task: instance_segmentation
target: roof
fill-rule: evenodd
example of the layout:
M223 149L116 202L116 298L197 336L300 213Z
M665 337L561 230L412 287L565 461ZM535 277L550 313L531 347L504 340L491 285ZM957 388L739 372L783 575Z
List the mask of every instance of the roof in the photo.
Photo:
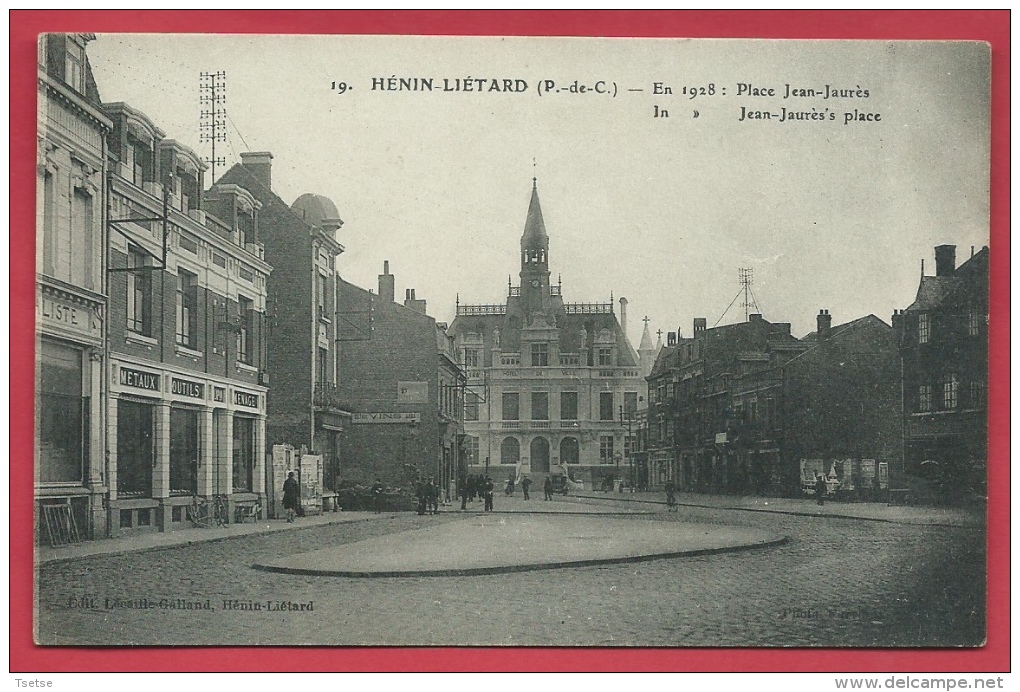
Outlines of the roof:
M543 245L548 243L548 236L545 228L538 195L537 190L537 180L533 179L533 187L528 211L526 221L524 233L521 240L522 248L536 244Z
M963 286L970 286L977 281L983 281L987 286L989 266L989 248L985 246L958 267L951 276L921 276L915 300L906 310L911 311L929 311L937 308Z
M651 337L647 321L646 320L644 327L638 351L643 351L654 350L655 347L652 344Z
M306 193L297 198L290 208L309 223L317 227L324 228L330 225L336 226L340 221L339 213L334 203L326 196L310 193Z

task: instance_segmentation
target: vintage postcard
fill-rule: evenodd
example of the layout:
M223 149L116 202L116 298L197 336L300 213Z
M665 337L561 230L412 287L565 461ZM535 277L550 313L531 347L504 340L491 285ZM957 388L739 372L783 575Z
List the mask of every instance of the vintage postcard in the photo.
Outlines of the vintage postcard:
M47 33L39 37L36 214L35 642L42 647L139 646L981 648L988 635L987 507L989 459L990 47L981 42L76 33Z

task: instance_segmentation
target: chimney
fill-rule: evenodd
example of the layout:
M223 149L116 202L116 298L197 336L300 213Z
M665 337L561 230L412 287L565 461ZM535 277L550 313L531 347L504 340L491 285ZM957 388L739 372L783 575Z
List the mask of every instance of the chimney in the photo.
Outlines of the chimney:
M271 179L271 162L273 155L269 152L245 152L240 155L242 166L250 172L261 182L265 185L267 189L272 190Z
M935 247L936 273L936 277L949 276L954 276L956 265L955 253L956 245L941 245Z
M426 302L424 299L420 300L416 298L415 289L406 289L405 296L404 306L422 314L426 314Z
M897 335L902 327L903 317L903 311L895 308L891 320L892 326Z
M828 310L821 310L817 316L817 341L822 342L828 340L831 335L832 318Z
M628 300L624 297L619 298L620 310L620 318L622 330L625 338L627 334L627 310Z
M759 313L752 313L748 315L749 321L754 322L759 322L763 321L763 316Z
M385 302L394 302L395 298L395 277L389 273L389 265L388 260L384 262L384 269L383 274L378 275L378 292L381 300Z
M677 343L677 332L668 332L667 337L667 346L675 346Z
M707 318L695 318L693 325L693 337L696 338L703 335L707 327Z

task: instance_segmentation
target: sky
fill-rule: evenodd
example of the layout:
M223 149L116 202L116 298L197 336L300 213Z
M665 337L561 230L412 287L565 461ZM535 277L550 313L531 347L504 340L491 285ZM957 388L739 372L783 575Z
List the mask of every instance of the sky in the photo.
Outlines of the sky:
M828 309L836 325L872 313L889 323L893 311L912 303L924 259L926 273L934 274L934 245L956 244L958 263L989 241L989 51L980 43L737 40L100 34L87 50L103 102L124 101L147 115L170 137L209 157L209 146L199 139L199 74L225 71L228 142L217 147L230 166L244 150L273 153L273 190L289 204L308 191L333 200L344 222L337 239L346 247L336 266L344 279L373 290L387 260L400 298L412 287L438 321L453 321L456 303L502 303L509 278L518 285L520 239L535 177L549 240L552 281L561 280L566 303L628 299L628 335L636 348L645 315L651 329L690 336L694 317L706 317L710 326L744 320L739 269L751 268L756 309L769 321L791 323L795 337L814 330L817 311ZM432 91L401 89L400 79L432 79ZM784 98L787 89L815 89L816 94ZM784 108L803 117L780 122Z

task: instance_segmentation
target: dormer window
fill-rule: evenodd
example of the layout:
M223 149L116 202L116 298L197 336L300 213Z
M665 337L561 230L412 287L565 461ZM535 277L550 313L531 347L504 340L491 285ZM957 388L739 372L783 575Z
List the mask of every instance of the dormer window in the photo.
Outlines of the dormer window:
M613 349L610 347L599 347L597 350L598 366L613 366Z
M65 56L65 83L79 93L84 93L85 71L85 47L83 43L79 43L79 39L69 34L65 43L66 47Z
M126 162L128 169L127 173L130 177L133 184L140 187L144 182L152 182L152 151L147 143L129 134L127 138Z
M245 247L249 244L255 242L255 221L253 209L244 209L239 207L237 210L237 219L238 243L241 247Z

